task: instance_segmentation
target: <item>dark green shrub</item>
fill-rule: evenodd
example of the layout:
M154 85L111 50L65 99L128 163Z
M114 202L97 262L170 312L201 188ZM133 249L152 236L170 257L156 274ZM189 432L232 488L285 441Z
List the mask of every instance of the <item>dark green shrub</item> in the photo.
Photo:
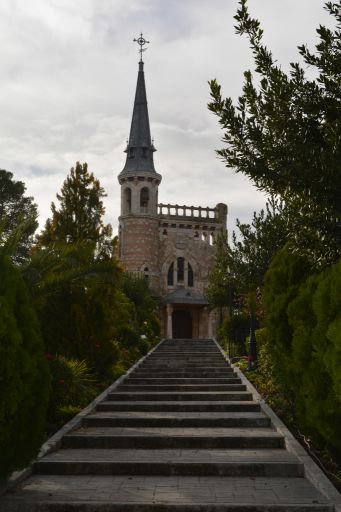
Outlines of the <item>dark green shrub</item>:
M249 333L250 327L250 322L248 316L244 314L238 314L231 317L226 316L221 326L218 330L218 335L221 345L228 353L230 357L241 356L246 354L247 352L245 344L246 338Z
M341 391L340 387L341 349L341 261L321 274L311 278L301 286L296 300L290 305L289 318L294 330L293 345L293 360L296 364L297 384L301 379L301 385L297 386L296 397L297 411L299 420L316 440L341 451Z
M287 313L289 304L294 300L297 295L300 284L304 282L309 272L309 267L304 259L296 255L291 254L286 247L277 253L270 266L268 271L265 276L263 294L265 309L267 333L269 348L274 365L274 369L277 378L290 394L294 391L295 387L293 382L292 367L292 347L293 329L289 322Z
M266 309L266 322L269 342L268 349L272 359L274 375L287 394L289 401L293 403L299 427L319 444L341 451L341 277L341 262L321 273L307 278L309 269L301 258L289 254L285 249L276 256L266 276L264 293Z
M31 306L27 290L19 272L11 263L7 257L0 255L0 476L5 477L14 470L25 467L36 454L43 440L49 391L49 372L43 352L43 346L38 324L34 311Z

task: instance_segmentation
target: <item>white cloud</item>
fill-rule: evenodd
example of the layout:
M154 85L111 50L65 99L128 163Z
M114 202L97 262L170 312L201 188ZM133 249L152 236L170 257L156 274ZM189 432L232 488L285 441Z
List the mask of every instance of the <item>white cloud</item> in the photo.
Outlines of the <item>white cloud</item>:
M49 206L71 167L77 160L86 161L107 191L107 219L116 227L119 210L119 190L117 175L124 166L124 144L129 131L137 73L137 49L131 40L143 30L152 43L145 54L147 90L152 131L158 151L155 156L156 168L163 176L160 192L160 201L212 206L221 201L229 204L230 230L236 216L246 221L251 219L252 212L263 205L264 197L253 188L246 179L225 168L215 155L214 150L221 147L221 133L216 118L206 109L209 98L208 80L216 77L223 87L224 94L236 98L241 90L244 70L252 66L247 40L234 34L234 17L238 0L144 0L72 0L2 0L0 7L0 60L1 86L0 167L12 171L17 179L22 179L39 206L42 226L49 213ZM261 22L265 32L265 40L285 69L289 62L297 60L297 45L307 42L312 46L316 42L315 29L319 23L330 23L320 0L280 0L249 0L250 10Z

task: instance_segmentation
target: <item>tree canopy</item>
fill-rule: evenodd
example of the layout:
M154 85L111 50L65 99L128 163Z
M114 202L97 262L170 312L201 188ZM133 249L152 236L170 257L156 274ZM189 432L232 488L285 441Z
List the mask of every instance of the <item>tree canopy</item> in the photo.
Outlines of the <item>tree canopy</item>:
M216 307L233 306L235 294L248 294L263 286L264 277L273 258L279 249L285 245L288 236L288 232L286 208L281 200L271 197L267 202L265 208L258 213L254 212L251 224L241 222L237 218L236 225L239 232L232 231L232 243L228 246L226 237L221 235L217 237L215 264L210 276L209 285L206 294L211 304Z
M334 30L321 26L316 30L319 38L314 54L304 45L297 47L304 65L311 67L309 77L300 63L291 63L289 73L285 72L276 61L271 52L263 43L263 31L258 20L249 15L247 0L240 0L236 17L236 30L238 34L247 34L255 62L255 77L250 70L244 73L245 80L242 94L235 105L231 98L223 99L220 86L215 79L210 82L212 101L208 108L217 115L224 133L223 140L225 147L217 152L227 166L248 176L257 188L270 194L278 195L285 201L290 219L290 239L293 248L308 255L316 266L330 264L341 256L341 174L340 170L341 152L341 0L326 3L325 8L336 21ZM315 79L308 78L315 73Z
M63 184L60 194L57 194L57 198L60 204L59 208L52 202L51 206L52 214L52 218L47 220L43 232L37 238L39 246L46 246L53 242L66 243L70 243L89 242L94 244L97 254L107 255L111 255L112 251L112 229L110 224L104 225L102 218L105 212L105 210L102 199L106 196L105 192L98 179L94 177L93 173L89 172L87 164L81 164L77 162L75 167L71 168L70 172Z
M33 198L25 195L26 188L24 183L20 181L14 181L12 173L5 170L0 170L0 217L1 221L0 232L0 245L4 245L12 239L16 239L14 243L16 249L10 253L12 261L19 264L24 262L28 257L29 251L33 242L33 236L38 226L37 217L38 217L37 206L33 201Z

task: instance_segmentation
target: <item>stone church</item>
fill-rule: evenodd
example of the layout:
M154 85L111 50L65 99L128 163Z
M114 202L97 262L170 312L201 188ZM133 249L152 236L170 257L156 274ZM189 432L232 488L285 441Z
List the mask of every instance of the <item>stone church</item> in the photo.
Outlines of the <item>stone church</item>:
M226 234L227 206L221 202L212 208L206 207L158 203L158 193L162 177L155 169L153 155L156 150L151 138L141 45L141 53L130 133L126 150L126 161L123 169L117 177L121 188L121 214L119 218L119 257L123 267L128 271L144 275L149 281L151 290L160 300L160 313L162 336L170 338L207 338L215 335L215 316L209 309L205 294L208 283L209 274L214 264L215 248L213 244L216 235L220 231Z

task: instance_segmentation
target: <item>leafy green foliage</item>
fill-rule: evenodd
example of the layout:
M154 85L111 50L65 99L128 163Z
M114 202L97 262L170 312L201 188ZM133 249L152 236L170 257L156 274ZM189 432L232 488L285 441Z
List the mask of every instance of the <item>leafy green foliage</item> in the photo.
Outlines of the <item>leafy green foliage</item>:
M248 35L254 59L256 80L250 70L244 73L245 80L242 94L235 105L231 98L223 99L220 85L214 80L210 81L212 101L208 108L218 116L224 135L225 147L217 152L227 166L248 176L258 189L281 197L285 202L288 214L290 239L293 248L309 257L315 266L329 264L338 260L341 254L341 175L339 170L341 157L341 31L341 2L327 2L325 8L337 22L334 30L321 26L317 29L319 40L314 54L304 45L297 48L305 64L311 67L318 77L311 81L300 64L291 62L289 74L285 73L262 41L263 32L258 21L250 16L247 6L247 0L240 0L240 5L235 17L237 33Z
M125 338L121 338L123 346L133 349L133 359L135 360L148 352L151 347L159 341L160 329L157 307L157 303L152 296L148 285L148 281L143 277L139 277L125 272L122 276L121 289L124 295L129 301L131 305L129 322L130 332L126 332ZM135 348L133 345L132 340L134 340Z
M236 302L237 294L249 295L247 302L250 303L256 290L262 287L265 274L274 255L286 243L287 231L286 211L283 202L271 197L266 204L266 208L258 213L254 212L251 224L243 224L237 218L237 227L240 233L233 232L231 246L227 245L226 237L219 235L216 241L216 249L215 264L210 276L209 285L206 294L212 306L217 307L229 306L230 310L236 308Z
M95 385L95 378L91 373L86 362L73 359L68 359L62 356L55 357L51 354L47 352L46 356L49 362L49 366L51 375L51 393L49 405L49 422L52 423L66 420L75 415L97 395L98 391Z
M307 280L300 288L298 295L288 308L288 315L289 321L293 328L293 354L299 363L304 364L303 378L296 377L296 381L300 383L296 391L296 401L299 420L312 435L341 451L341 389L340 385L341 341L341 333L339 329L341 318L341 262L328 270Z
M258 366L256 371L248 373L248 378L255 386L259 392L266 401L275 411L287 425L293 425L294 412L293 411L293 405L290 401L286 389L281 386L273 366L273 361L271 353L271 348L267 333L267 328L263 328L256 330L258 357ZM246 370L248 365L247 360L243 359L238 365L242 370Z
M292 360L292 342L293 332L288 320L287 310L289 305L297 295L300 284L309 276L310 268L305 259L291 253L288 247L284 247L274 258L265 277L264 293L263 297L266 314L267 335L271 349L271 353L275 370L278 377L282 384L287 386L290 392L289 386L294 383L290 371Z
M47 220L44 231L37 238L39 246L47 246L54 242L63 243L70 243L89 242L93 244L96 250L97 254L104 256L111 256L113 247L112 236L112 229L110 225L104 225L102 218L105 212L103 204L102 198L106 196L105 192L99 181L88 170L87 163L81 164L77 162L75 167L71 169L61 189L61 193L56 195L60 205L59 210L54 203L51 204L52 218Z
M34 252L30 263L25 270L26 278L33 292L33 299L38 315L47 352L73 359L86 360L95 373L103 380L110 378L111 368L118 356L114 341L119 334L118 326L122 323L129 324L129 304L120 291L119 286L122 272L115 259L96 260L91 244L83 242L78 244L54 245Z
M9 251L11 258L15 263L20 264L27 260L30 248L33 242L33 236L35 231L38 226L37 218L38 216L37 207L32 198L25 196L25 192L26 188L23 182L13 180L13 173L4 170L0 170L0 217L1 221L0 232L0 246L4 246L9 243L13 243L13 250Z
M209 277L209 285L206 291L206 296L212 306L217 307L232 306L233 294L233 288L230 271L230 267L231 261L229 247L227 243L227 238L225 233L219 233L215 240L216 251L215 258L215 263Z
M221 326L218 330L218 334L223 346L228 353L229 357L244 356L247 352L248 346L247 348L245 341L250 331L250 321L248 315L242 312L230 316L226 316Z
M303 259L289 254L284 249L274 260L266 277L265 298L267 313L267 328L270 354L272 358L274 374L288 394L294 404L299 426L318 442L341 451L341 389L340 385L341 337L339 328L341 320L341 262L318 274L307 277L308 272Z
M25 467L36 454L43 440L49 389L49 377L47 365L43 353L43 345L37 320L24 282L19 272L10 261L8 257L0 254L0 414L0 477L5 477L13 470Z
M239 231L238 237L234 231L232 237L232 245L230 251L230 264L229 264L231 276L236 285L237 289L241 292L250 292L262 287L265 274L269 267L271 261L280 248L285 245L287 238L287 223L285 206L282 201L271 197L266 204L265 210L263 209L258 213L254 212L251 224L247 224L241 223L237 218L237 227Z

